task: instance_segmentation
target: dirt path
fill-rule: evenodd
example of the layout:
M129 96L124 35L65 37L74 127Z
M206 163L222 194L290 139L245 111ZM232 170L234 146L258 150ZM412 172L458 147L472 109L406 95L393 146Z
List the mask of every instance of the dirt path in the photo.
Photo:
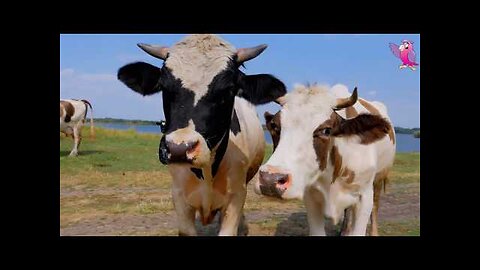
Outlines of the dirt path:
M60 229L61 236L74 235L169 235L173 236L177 235L176 217L174 211L166 211L168 212L143 215L122 214L102 216L80 221ZM289 202L280 204L274 208L261 209L249 209L249 205L253 205L259 200L259 196L254 193L250 184L248 194L245 214L248 225L248 235L269 235L284 236L288 235L297 236L308 235L308 226L305 208L300 204L293 205ZM379 215L380 225L380 232L385 231L384 235L396 234L388 231L393 230L397 223L402 224L410 222L419 223L420 215L420 206L419 187L418 183L390 185L387 189L387 193L382 195ZM142 189L132 190L105 189L103 190L89 190L85 191L61 190L61 197L77 196L82 195L129 193L143 191ZM199 235L215 235L218 231L218 216L213 223L204 227L197 219L196 224ZM158 192L170 192L164 189L159 189ZM154 191L149 188L149 192Z

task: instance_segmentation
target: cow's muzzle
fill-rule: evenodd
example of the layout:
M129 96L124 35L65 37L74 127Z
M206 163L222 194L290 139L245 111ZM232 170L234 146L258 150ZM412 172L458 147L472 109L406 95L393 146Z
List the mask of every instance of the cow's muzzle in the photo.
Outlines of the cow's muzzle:
M275 173L260 171L259 176L259 187L262 194L268 196L282 198L282 194L283 194L290 184L291 180L289 174L279 173Z
M198 154L199 149L200 145L199 141L191 142L183 142L178 144L171 142L165 141L160 143L159 153L159 157L160 161L164 164L179 163L183 163L192 164Z

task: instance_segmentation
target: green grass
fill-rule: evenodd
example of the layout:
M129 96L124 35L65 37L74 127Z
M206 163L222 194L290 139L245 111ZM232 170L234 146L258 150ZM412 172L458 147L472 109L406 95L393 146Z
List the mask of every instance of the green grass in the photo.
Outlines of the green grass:
M89 138L89 131L85 126L82 133L83 139L79 149L79 156L75 158L67 157L73 146L73 140L62 135L60 137L60 173L74 174L84 171L113 172L126 171L166 171L166 167L159 162L158 157L158 147L160 139L160 135L146 134L140 134L133 130L121 131L104 129L96 127L96 138L93 140Z
M96 139L89 139L89 129L84 127L83 134L84 138L80 147L78 157L67 157L73 145L73 139L60 135L60 179L61 195L60 223L62 229L87 221L104 220L111 217L123 217L128 216L149 217L174 216L171 195L171 179L166 166L160 163L157 155L160 135L140 134L133 130L120 131L96 128ZM277 226L286 220L273 215L273 213L304 213L305 209L302 201L282 201L254 194L251 182L248 188L247 199L244 207L246 212L252 211L263 213L256 220L249 222L251 235L274 235ZM390 177L390 183L386 188L392 199L401 201L406 196L419 196L420 166L420 153L398 153ZM420 235L420 222L418 218L411 218L398 221L380 221L379 228L381 235ZM164 227L151 231L150 235L176 234L176 228ZM111 233L119 234L143 235L147 233L129 228ZM267 145L264 162L268 160L272 152L272 145ZM306 224L290 230L304 232Z

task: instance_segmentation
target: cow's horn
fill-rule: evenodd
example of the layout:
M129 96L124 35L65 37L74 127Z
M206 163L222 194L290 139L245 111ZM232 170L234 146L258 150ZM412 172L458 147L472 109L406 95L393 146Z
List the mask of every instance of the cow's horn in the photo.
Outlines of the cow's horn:
M242 63L252 59L256 57L261 53L267 48L267 44L263 44L258 46L250 48L242 48L237 50L237 61L238 63Z
M136 45L152 56L160 59L164 60L167 58L168 54L168 47L164 47L160 46L147 44L143 43L140 43Z
M357 100L358 96L357 91L357 87L355 87L351 96L347 98L339 98L338 97L336 107L335 105L334 110L338 110L354 105Z

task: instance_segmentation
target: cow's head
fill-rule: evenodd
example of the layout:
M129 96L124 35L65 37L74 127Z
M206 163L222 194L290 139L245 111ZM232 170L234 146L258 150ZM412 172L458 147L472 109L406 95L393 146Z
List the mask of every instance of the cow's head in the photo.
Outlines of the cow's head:
M164 163L186 164L194 168L201 168L212 165L213 160L223 156L228 139L235 97L241 97L254 104L264 104L274 100L286 93L284 83L269 74L247 75L238 69L243 63L256 57L266 49L266 44L250 48L236 50L228 43L214 35L190 35L170 48L166 47L143 44L137 45L149 54L164 61L161 68L143 62L131 63L119 69L117 78L134 91L144 95L151 95L162 91L163 97L163 107L166 119L165 132L160 143L160 160Z
M315 184L329 185L339 174L348 179L354 172L343 167L340 152L346 148L347 143L354 143L367 145L385 136L389 131L390 125L386 120L379 116L368 114L361 114L354 118L346 120L336 113L337 110L351 106L357 101L357 93L356 88L350 97L344 98L337 98L325 87L315 85L310 87L299 86L285 97L286 102L279 113L280 117L281 131L278 145L269 160L260 168L259 179L255 184L255 191L264 195L286 199L303 198L306 187ZM325 186L324 190L329 190L330 186Z

